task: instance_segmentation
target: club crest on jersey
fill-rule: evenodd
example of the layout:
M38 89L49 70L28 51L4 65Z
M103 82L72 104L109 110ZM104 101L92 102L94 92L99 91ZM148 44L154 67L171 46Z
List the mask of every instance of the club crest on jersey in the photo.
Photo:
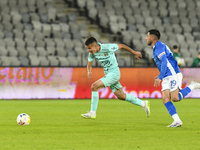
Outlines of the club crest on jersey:
M157 57L159 58L165 54L165 52L163 52Z
M108 56L108 55L107 51L105 54L104 52L104 56Z

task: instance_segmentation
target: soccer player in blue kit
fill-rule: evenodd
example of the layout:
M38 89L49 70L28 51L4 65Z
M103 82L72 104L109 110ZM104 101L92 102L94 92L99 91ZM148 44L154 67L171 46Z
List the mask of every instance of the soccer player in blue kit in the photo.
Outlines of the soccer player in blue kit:
M198 89L200 88L200 84L196 82L192 81L191 84L183 89L181 88L182 84L182 80L183 76L178 66L177 62L173 57L172 53L169 47L160 41L159 42L160 36L160 32L156 29L152 29L148 31L146 39L148 45L152 47L153 49L153 58L160 72L159 76L155 77L154 85L155 87L162 85L162 96L163 102L169 113L172 117L174 120L172 124L166 127L181 127L182 125L183 124L176 111L176 109L171 100L174 102L178 102L187 95L194 89Z
M129 47L123 44L117 44L113 43L109 44L104 44L98 43L96 39L94 37L90 37L85 41L85 45L89 54L88 59L87 70L88 78L92 78L92 63L95 58L99 61L104 70L104 72L105 76L95 82L91 85L92 96L91 97L91 109L88 113L80 115L84 118L93 119L97 118L96 117L96 112L98 104L99 99L99 95L98 90L99 90L105 87L110 87L112 91L116 96L118 99L127 101L131 103L142 107L146 113L147 117L149 117L150 113L150 103L148 100L144 101L137 98L129 94L124 93L123 89L122 91L122 86L119 81L120 77L120 72L116 58L114 52L119 49L123 49L130 52L131 53L138 59L142 56L140 52L135 51Z

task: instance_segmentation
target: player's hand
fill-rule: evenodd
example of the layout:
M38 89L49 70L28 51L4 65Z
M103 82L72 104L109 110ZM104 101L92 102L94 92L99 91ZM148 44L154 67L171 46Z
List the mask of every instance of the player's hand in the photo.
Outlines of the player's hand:
M139 61L142 56L141 52L135 52L135 54L134 54L137 59L138 59Z
M88 72L88 78L91 79L92 77L92 72Z
M160 86L161 80L159 78L155 78L154 85L154 87L156 87Z
M153 79L156 79L160 76L157 76Z

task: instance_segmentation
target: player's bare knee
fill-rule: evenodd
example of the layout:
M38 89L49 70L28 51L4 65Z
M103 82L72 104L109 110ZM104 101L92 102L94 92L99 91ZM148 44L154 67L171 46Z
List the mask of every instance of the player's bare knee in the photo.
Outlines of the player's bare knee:
M179 102L179 97L172 97L172 101L175 102Z
M97 84L93 83L91 86L91 90L93 91L97 91L98 89L98 88Z
M170 101L169 99L163 99L163 104L164 104Z

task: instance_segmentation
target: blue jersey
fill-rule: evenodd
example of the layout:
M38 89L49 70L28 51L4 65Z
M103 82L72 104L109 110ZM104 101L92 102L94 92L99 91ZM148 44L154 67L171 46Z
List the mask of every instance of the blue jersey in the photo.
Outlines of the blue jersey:
M180 72L181 72L178 66L177 62L173 57L173 55L169 47L160 41L157 41L153 48L153 58L160 72L159 79L161 79L161 80L166 77L172 75L174 75Z
M93 61L95 57L96 58L97 58L104 70L105 75L106 74L111 70L115 68L118 68L118 64L114 53L117 49L118 51L118 45L114 43L110 44L103 44L99 43L97 44L101 46L99 47L101 47L99 52L98 52L93 55L90 53L89 52L88 61Z

